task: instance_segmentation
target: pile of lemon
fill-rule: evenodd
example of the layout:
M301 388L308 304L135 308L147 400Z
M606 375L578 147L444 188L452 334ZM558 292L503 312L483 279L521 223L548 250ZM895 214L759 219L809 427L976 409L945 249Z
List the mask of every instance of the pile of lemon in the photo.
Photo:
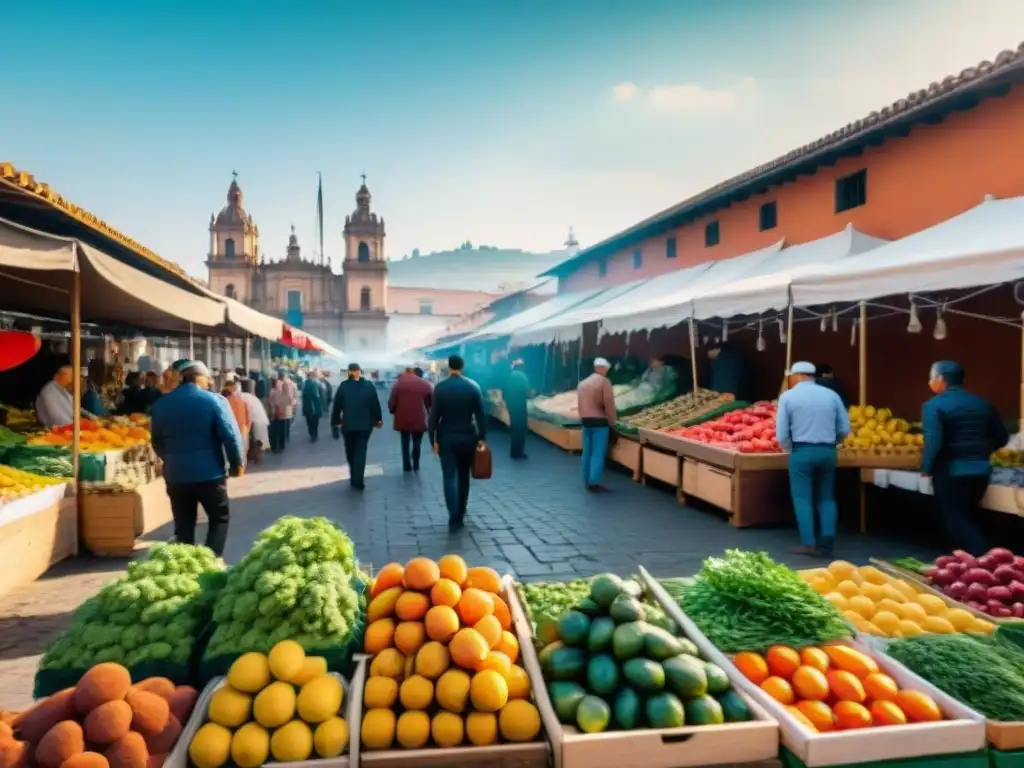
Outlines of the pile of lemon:
M340 677L328 674L326 661L321 657L307 657L301 645L293 640L285 640L274 646L268 655L254 652L243 654L229 668L226 684L213 693L206 715L207 722L198 731L189 745L189 755L195 768L220 768L230 763L238 768L256 768L265 764L271 756L278 762L305 761L315 755L321 758L333 758L342 754L349 744L349 725L341 715L344 698L344 688Z
M966 609L952 607L938 596L917 590L907 581L893 577L870 565L859 567L839 559L826 568L805 570L799 573L809 585L837 608L856 630L862 633L885 637L909 637L926 633L947 634L966 632L990 634L996 629L994 624L976 616Z
M860 449L901 448L916 450L923 444L923 434L910 434L910 423L903 419L894 418L891 410L887 408L876 408L870 405L863 406L851 406L848 413L851 426L851 432L844 441L844 447L848 449Z
M30 495L47 487L68 482L68 480L63 478L48 477L34 474L5 465L0 465L0 504Z
M373 655L363 695L365 712L361 728L362 744L366 750L420 749L432 742L435 747L450 748L462 745L487 746L503 741L516 743L533 741L541 731L540 715L531 700L531 680L519 662L519 648L498 574L490 568L469 568L461 557L447 554L436 562L420 557L403 564L391 563L381 569L371 585L363 650Z

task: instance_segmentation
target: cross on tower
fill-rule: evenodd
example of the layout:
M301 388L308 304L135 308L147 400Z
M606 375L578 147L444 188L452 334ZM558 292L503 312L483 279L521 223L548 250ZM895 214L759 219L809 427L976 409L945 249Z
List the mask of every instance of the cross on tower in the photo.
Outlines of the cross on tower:
M232 172L233 180L237 180L238 172L234 170Z
M364 171L361 175L361 179L364 186L367 178L367 176Z

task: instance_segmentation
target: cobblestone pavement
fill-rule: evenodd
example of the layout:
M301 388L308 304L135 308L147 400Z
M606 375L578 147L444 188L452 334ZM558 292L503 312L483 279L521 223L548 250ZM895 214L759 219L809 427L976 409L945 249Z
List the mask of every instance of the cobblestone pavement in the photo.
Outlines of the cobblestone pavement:
M508 436L498 428L490 436L495 462L493 480L473 483L466 528L455 534L448 534L438 459L427 453L419 473L402 473L397 434L385 427L371 439L365 492L350 490L342 443L327 437L311 445L298 419L287 452L267 459L231 485L232 517L226 560L236 562L248 549L258 533L282 515L325 516L338 522L352 537L362 563L375 567L421 555L433 557L456 551L473 564L488 565L526 580L568 579L608 571L631 574L641 563L657 576L693 574L706 556L734 547L763 549L784 562L807 567L814 562L789 553L797 542L793 527L736 530L714 511L679 506L668 490L641 486L611 467L605 481L614 491L608 495L586 494L579 477L579 460L531 435L528 445L529 461L513 463L508 457ZM31 698L32 675L45 644L66 626L75 607L105 583L123 573L125 561L79 558L59 565L36 583L0 598L0 708L22 706ZM859 536L851 531L841 534L836 555L862 563L870 556L934 555L938 552L889 538ZM154 541L170 537L170 526L153 534Z

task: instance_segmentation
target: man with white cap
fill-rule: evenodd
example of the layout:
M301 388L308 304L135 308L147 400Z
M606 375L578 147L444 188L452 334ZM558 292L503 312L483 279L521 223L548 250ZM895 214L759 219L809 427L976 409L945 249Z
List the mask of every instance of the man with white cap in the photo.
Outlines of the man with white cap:
M613 389L607 375L611 366L605 358L598 357L593 361L594 373L582 381L577 389L578 408L582 429L582 451L581 466L585 487L592 492L605 492L609 491L601 483L611 432L616 423L616 412Z
M778 400L776 431L778 441L789 454L788 468L791 492L801 541L800 554L830 556L834 546L838 513L835 497L836 447L850 433L850 424L846 409L837 393L815 383L815 366L809 362L796 362L788 372L788 389ZM820 531L817 539L815 535L815 510L817 514Z

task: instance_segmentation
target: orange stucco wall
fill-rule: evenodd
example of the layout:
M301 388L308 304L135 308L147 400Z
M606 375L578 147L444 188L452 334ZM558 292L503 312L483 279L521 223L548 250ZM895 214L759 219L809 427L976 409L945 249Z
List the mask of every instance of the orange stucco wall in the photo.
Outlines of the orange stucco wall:
M411 288L388 286L388 309L389 313L416 314L420 313L420 301L431 301L434 315L452 316L459 317L471 313L494 300L497 295L476 291L452 290L429 288Z
M1024 86L1017 86L1004 97L985 101L970 111L955 113L939 124L914 127L908 137L892 140L836 164L690 223L672 233L637 244L608 258L606 275L601 278L597 261L560 280L560 291L572 291L605 286L651 276L703 262L731 257L771 245L784 237L788 245L807 242L835 233L849 223L864 233L887 239L898 239L956 215L979 203L987 193L1000 197L1024 195ZM836 214L834 210L834 180L867 167L867 205ZM762 203L777 201L778 227L761 233L757 214ZM704 248L705 223L716 220L720 223L720 244L711 248ZM677 258L667 259L665 240L674 233L677 239ZM643 248L642 268L635 269L633 253L638 246Z

